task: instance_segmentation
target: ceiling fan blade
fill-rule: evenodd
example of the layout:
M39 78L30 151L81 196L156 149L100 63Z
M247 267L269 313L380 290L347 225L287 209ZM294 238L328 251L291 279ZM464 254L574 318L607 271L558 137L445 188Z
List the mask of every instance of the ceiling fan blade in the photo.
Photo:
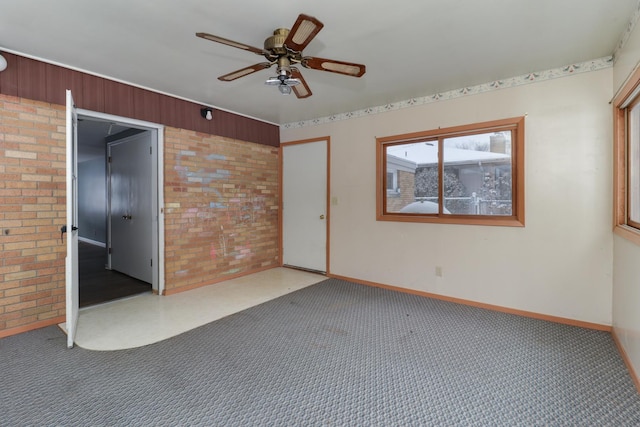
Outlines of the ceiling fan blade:
M292 89L297 97L297 98L301 99L306 98L312 95L312 93L308 85L302 75L297 68L291 66L291 77L299 80L301 83L291 87Z
M338 73L350 76L361 77L366 71L365 65L320 58L314 57L304 57L301 62L301 65L307 68Z
M315 18L304 14L300 14L297 19L283 44L289 49L296 52L301 52L324 26L320 21Z
M263 62L231 72L222 76L218 77L219 80L226 81L232 81L236 79L240 78L258 71L271 67L272 63L267 62Z
M198 32L196 36L204 39L223 44L233 47L249 51L255 53L259 55L263 55L265 50L251 46L224 38L206 33Z

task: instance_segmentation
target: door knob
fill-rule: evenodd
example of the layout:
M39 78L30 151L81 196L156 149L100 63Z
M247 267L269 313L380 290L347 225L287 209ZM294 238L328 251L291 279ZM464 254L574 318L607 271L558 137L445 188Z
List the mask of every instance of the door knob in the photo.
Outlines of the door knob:
M323 215L320 215L320 219L325 219L325 215L321 214Z

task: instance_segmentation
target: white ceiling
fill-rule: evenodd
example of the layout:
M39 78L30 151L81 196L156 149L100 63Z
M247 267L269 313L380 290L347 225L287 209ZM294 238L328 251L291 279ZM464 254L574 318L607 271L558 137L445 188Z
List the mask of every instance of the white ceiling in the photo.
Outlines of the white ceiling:
M638 0L271 0L108 0L3 0L0 15L0 49L56 63L278 124L323 117L428 95L591 60L612 55L638 7ZM262 56L195 37L195 32L206 32L261 48L264 40L278 27L291 27L299 13L316 16L325 26L305 50L305 55L366 64L368 72L360 78L300 68L313 93L308 99L280 95L275 87L263 85L266 78L275 74L274 67L231 82L218 81L217 76L263 61Z

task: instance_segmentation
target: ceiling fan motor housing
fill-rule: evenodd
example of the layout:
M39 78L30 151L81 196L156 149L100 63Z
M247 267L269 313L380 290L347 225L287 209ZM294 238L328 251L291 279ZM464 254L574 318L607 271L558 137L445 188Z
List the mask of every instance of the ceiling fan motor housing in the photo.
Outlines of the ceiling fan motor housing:
M283 55L287 53L287 48L283 45L290 31L289 29L285 28L281 28L275 30L272 36L268 37L264 42L264 49L269 52L275 55Z

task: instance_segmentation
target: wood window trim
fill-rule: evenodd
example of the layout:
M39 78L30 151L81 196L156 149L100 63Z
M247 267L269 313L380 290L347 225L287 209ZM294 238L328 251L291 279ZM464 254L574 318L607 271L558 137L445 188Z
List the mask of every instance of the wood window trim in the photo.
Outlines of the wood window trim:
M524 227L525 221L524 152L525 116L510 118L445 128L441 128L418 132L376 138L376 220L381 221L456 224L495 226ZM429 138L457 136L496 130L500 128L514 129L514 138L512 146L512 186L516 194L513 201L512 216L482 216L445 214L411 215L391 213L385 212L386 194L385 178L387 169L384 153L384 146L390 143L408 143ZM439 153L441 163L443 154Z
M627 108L635 102L633 98L640 98L638 91L640 87L640 67L637 67L618 92L612 101L614 122L613 135L613 233L640 246L640 229L632 227L627 224L627 191L628 187L627 154Z
M625 121L627 130L625 136L625 158L626 156L625 165L626 168L625 179L627 191L625 200L626 202L626 208L625 213L626 223L631 229L640 230L640 224L636 221L632 220L629 209L629 189L633 188L632 185L632 176L628 172L631 168L630 159L628 154L631 150L631 143L629 139L629 124L631 119L630 114L635 108L637 112L640 102L640 96L636 96L629 104L626 108ZM637 133L640 129L636 129Z

